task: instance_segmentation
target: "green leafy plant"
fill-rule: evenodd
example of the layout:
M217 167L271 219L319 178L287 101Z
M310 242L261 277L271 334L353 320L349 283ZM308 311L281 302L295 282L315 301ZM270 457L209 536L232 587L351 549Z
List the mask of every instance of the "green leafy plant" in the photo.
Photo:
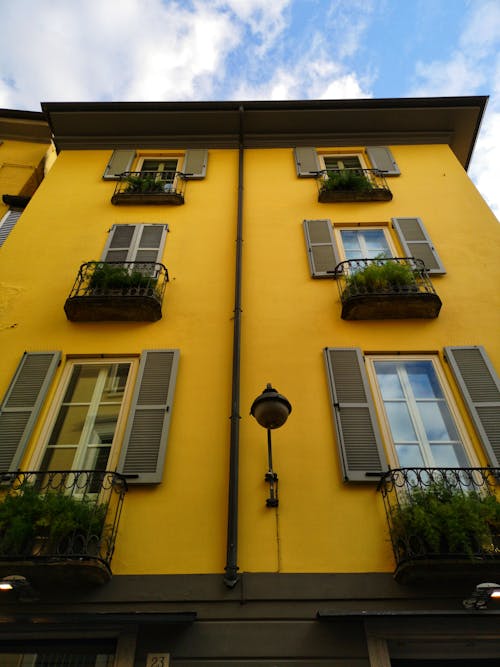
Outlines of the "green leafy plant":
M374 293L392 291L404 291L409 288L416 289L416 283L414 273L410 266L406 264L377 257L364 268L354 272L346 278L346 287L351 294L364 293Z
M136 270L130 270L127 266L108 263L96 263L96 267L89 281L89 287L93 289L122 289L155 287L157 282L157 278Z
M370 182L360 170L350 169L352 170L340 170L328 171L325 179L321 186L321 190L324 192L329 191L353 191L364 192L372 189L372 186Z
M476 554L493 552L500 532L500 504L494 495L485 495L451 486L443 482L435 482L424 488L416 488L411 492L403 503L395 508L392 517L392 538L402 557L416 555L464 555L471 557Z
M165 192L165 182L161 180L156 180L155 176L146 175L142 176L132 175L128 175L125 180L126 184L125 193L136 193L141 194L159 192Z
M34 486L24 486L19 492L6 495L0 503L0 555L9 555L28 556L39 549L38 554L62 554L66 551L71 553L79 550L85 553L90 542L97 543L103 533L106 510L106 506L88 498L80 498L53 491L40 495Z

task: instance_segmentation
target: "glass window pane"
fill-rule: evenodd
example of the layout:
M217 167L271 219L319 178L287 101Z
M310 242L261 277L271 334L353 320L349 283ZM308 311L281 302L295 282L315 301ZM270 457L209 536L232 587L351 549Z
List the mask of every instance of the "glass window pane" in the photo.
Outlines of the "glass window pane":
M120 404L113 404L109 405L101 405L95 417L91 434L89 438L89 444L111 444L113 439L120 408Z
M458 435L447 406L444 402L436 402L419 402L418 407L423 422L427 437L429 441L454 441L459 440Z
M424 462L418 445L396 445L396 451L400 467L424 467Z
M390 256L390 250L383 231L384 230L367 230L360 232L364 240L366 248L366 257L373 258L381 255Z
M102 402L115 401L121 402L126 384L130 367L130 364L115 364L110 367L102 397Z
M396 363L390 362L376 362L374 364L383 400L399 398L404 398L404 396L400 381L398 377Z
M396 442L408 442L417 441L417 437L411 420L407 405L402 402L387 402L385 405L393 439Z
M469 463L466 458L466 455L460 442L455 444L437 445L430 445L435 467L468 467Z
M103 366L97 364L91 365L84 365L76 364L73 370L69 384L63 400L64 403L73 402L91 402L96 380L102 367Z
M80 440L82 432L85 422L88 410L88 406L62 406L60 411L49 441L49 445L70 444L78 444Z
M77 447L56 447L54 448L47 448L41 466L41 470L70 470L73 468L73 464L77 450Z
M410 384L415 398L442 398L443 394L434 368L431 361L419 361L417 362L407 362L405 366Z
M361 249L360 247L358 235L356 231L346 230L341 230L341 236L342 242L345 250L355 250L361 253ZM357 256L361 256L360 254Z

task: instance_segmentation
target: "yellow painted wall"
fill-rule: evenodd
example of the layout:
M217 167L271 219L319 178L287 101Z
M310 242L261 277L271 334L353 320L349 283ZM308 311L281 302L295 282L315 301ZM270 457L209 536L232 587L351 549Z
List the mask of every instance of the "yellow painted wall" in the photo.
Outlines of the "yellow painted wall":
M238 564L243 571L324 572L392 571L393 565L381 500L374 485L343 484L339 466L322 353L324 346L353 346L368 351L441 351L446 344L484 344L496 368L500 370L498 287L500 275L497 254L500 227L447 146L410 146L392 148L403 175L387 180L395 198L389 203L318 204L315 181L297 178L292 149L247 150L245 156L240 474L240 528ZM0 396L4 392L24 350L60 349L66 354L139 354L142 349L173 347L182 350L163 483L156 487L131 488L126 496L112 568L115 574L222 572L225 560L237 193L237 150L210 149L206 179L187 183L184 206L112 206L110 200L116 183L101 180L111 151L62 151L5 247L0 264L0 345L3 361L0 371ZM393 216L419 216L423 220L449 273L432 280L444 304L437 320L344 322L340 318L340 303L335 281L311 279L301 221L306 218L329 218L335 223L388 223ZM155 323L71 323L62 309L81 263L99 258L113 223L169 223L163 261L171 274L163 305L163 319ZM266 433L249 414L252 402L269 381L292 402L293 410L287 424L273 434L274 461L280 480L279 512L265 507ZM29 465L64 365L63 359L23 464ZM463 415L480 458L481 452L468 418Z
M31 196L43 178L43 162L48 149L48 145L26 141L4 140L0 145L0 218L5 214L9 207L4 204L1 198L3 194Z

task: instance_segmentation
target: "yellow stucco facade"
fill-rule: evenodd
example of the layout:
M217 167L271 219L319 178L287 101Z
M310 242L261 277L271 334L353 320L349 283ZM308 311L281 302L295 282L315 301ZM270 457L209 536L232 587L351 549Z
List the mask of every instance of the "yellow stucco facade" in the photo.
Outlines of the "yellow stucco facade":
M96 490L102 478L83 475L87 490L75 488L76 470L101 466L125 475L128 487L119 513L111 502L106 521L117 523L108 546L109 522L102 527L100 551L75 552L70 537L53 553L44 550L43 534L20 555L9 552L0 510L0 576L24 575L34 590L1 594L0 656L42 655L41 651L81 650L117 667L262 664L313 667L326 664L390 667L392 658L472 657L497 655L500 646L495 621L474 624L461 603L478 580L499 581L496 551L467 563L453 582L451 560L427 581L397 579L398 557L393 548L379 480L391 468L448 469L458 456L458 468L484 468L492 487L500 453L494 371L500 372L499 225L466 173L486 100L482 98L443 98L424 100L377 100L258 103L46 103L41 114L10 112L0 121L0 195L25 208L0 248L0 455L4 486L14 498L52 478L39 470L62 470L51 490L103 504L123 488L117 477L109 489ZM430 258L428 283L396 294L397 299L363 319L342 319L350 273L335 274L335 267L347 260L353 238L370 263L411 256ZM285 425L272 431L273 467L279 478L279 506L269 506L267 434L249 411L268 382L293 406ZM386 182L378 198L344 191L344 201L321 202L318 194L329 175L317 171L348 160L376 183ZM432 396L422 374L423 395L386 396L375 366L382 360L397 362L402 384L409 381L403 364L424 361L436 371ZM99 284L96 275L114 262L143 281L136 287ZM473 356L472 380L453 358L453 349L463 348L475 355L483 349L490 367L478 370ZM371 409L371 430L379 433L383 453L375 455L362 411L349 426L342 411L360 407ZM439 312L405 311L405 303L430 294ZM418 445L403 436L401 405L406 407L418 432ZM27 361L45 357L51 362L37 380ZM161 271L155 259L169 271L164 294L159 290ZM481 386L476 403L466 396L477 378ZM18 425L33 405L37 406L25 432ZM406 221L426 238L411 238L400 221ZM178 371L161 365L178 350ZM313 246L311 230L321 230L323 246ZM374 251L364 234L376 230ZM127 366L128 380L121 384L120 365ZM357 366L341 355L359 353ZM365 383L366 399L359 399L360 377ZM426 466L414 464L417 446ZM106 369L85 377L88 367ZM137 178L148 187L137 192Z
M314 179L297 179L292 148L250 149L245 152L240 482L240 569L257 572L385 572L394 568L377 484L344 484L338 461L322 351L326 347L360 347L363 351L441 353L444 345L484 345L496 367L500 368L498 293L500 269L497 259L499 225L447 145L391 146L402 175L389 180L393 201L318 204ZM1 314L2 362L0 393L4 393L24 350L62 349L63 357L20 466L28 470L47 436L47 423L67 358L123 355L138 356L143 349L180 348L181 358L163 483L155 487L131 488L126 497L113 563L115 574L216 573L222 569L227 508L228 418L230 395L238 153L232 149L210 149L206 178L188 183L184 206L112 206L110 200L116 183L101 180L110 150L62 150L2 252L0 279L3 289ZM310 278L301 220L329 218L335 227L382 226L389 230L392 217L417 216L423 218L448 272L432 281L444 305L437 320L342 321L336 281ZM164 223L169 229L162 260L170 272L161 321L153 323L127 322L68 322L62 307L82 262L99 259L112 224ZM293 411L288 423L274 435L275 463L281 482L279 511L265 508L265 433L249 415L250 404L269 380L291 400ZM452 378L448 377L480 465L486 460ZM364 154L364 146L352 146L341 151ZM324 146L317 150L334 153L336 146ZM31 159L41 156L38 145ZM405 254L393 238L398 254Z

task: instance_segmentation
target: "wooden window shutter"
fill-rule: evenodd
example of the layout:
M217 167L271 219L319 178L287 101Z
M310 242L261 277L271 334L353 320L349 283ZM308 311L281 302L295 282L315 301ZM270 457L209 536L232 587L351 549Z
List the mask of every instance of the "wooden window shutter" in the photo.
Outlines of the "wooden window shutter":
M61 358L61 353L56 350L46 352L25 352L8 388L3 402L0 408L0 470L7 471L14 471L18 468L27 445L48 389Z
M125 150L119 149L113 151L110 159L103 175L103 179L108 180L119 180L119 175L126 171L130 171L131 166L136 154L134 150Z
M0 225L0 248L4 243L20 217L23 211L9 210L4 217Z
M132 246L136 233L136 225L117 224L112 226L109 236L102 255L101 261L113 262L130 261L129 258Z
M316 177L321 169L316 149L312 147L296 147L294 150L294 155L297 174L300 177Z
M205 178L206 174L208 158L208 149L188 149L186 152L182 170L186 179L191 180L201 179Z
M491 467L500 467L500 380L483 346L453 346L444 348L445 355L484 448Z
M100 261L115 262L135 261L152 262L160 262L162 256L169 225L161 224L117 224L112 227Z
M142 224L137 226L137 234L136 245L133 251L130 261L156 262L160 262L162 257L168 226L163 224Z
M126 428L123 446L118 466L118 472L129 476L129 484L159 484L162 479L173 400L180 351L175 350L147 350L142 352L138 375Z
M304 220L303 222L307 251L311 274L313 278L335 278L335 268L340 261L333 233L333 228L329 219L320 219L316 220Z
M343 474L345 481L366 482L376 481L388 468L377 421L374 403L371 395L361 350L357 348L325 348L326 367L339 453Z
M401 173L391 151L388 147L380 146L376 146L374 147L367 147L366 151L370 160L373 169L377 169L384 172L383 176L397 176Z
M397 233L401 244L405 253L410 257L414 257L422 260L430 274L438 275L447 273L445 268L437 252L434 247L421 219L416 217L400 217L392 219L393 226Z

